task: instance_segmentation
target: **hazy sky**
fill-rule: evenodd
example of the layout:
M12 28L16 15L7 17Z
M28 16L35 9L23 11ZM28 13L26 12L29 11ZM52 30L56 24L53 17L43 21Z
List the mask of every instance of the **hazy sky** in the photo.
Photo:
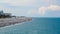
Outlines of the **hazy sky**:
M60 0L0 0L0 10L3 10L4 12L11 13L14 15L19 16L23 16L36 17L60 17Z

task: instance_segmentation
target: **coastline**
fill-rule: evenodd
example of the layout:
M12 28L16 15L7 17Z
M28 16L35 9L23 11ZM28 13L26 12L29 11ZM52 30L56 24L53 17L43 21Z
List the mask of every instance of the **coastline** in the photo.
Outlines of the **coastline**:
M32 21L32 18L24 17L23 18L19 17L20 18L16 17L18 18L4 18L0 19L0 27L6 27L4 26L14 25L20 23Z

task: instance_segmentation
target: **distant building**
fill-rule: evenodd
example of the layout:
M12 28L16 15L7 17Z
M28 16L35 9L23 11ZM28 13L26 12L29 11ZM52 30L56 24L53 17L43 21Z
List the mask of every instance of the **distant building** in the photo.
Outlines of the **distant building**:
M11 13L5 13L2 11L0 11L0 15L4 15L7 16L7 15L11 16Z
M0 18L11 17L11 13L5 13L2 11L0 11Z
M0 11L0 15L3 15L3 11Z
M11 16L11 13L4 13L5 16Z

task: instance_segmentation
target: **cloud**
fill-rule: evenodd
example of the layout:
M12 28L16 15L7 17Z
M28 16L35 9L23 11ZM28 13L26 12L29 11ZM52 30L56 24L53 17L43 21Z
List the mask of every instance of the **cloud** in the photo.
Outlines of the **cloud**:
M49 10L55 10L53 11L57 10L60 10L60 6L56 5L51 5L47 7Z
M23 5L21 6L26 5L33 5L38 2L36 1L38 0L1 0L0 3L7 3L14 6L20 6Z
M42 6L38 9L38 13L41 15L45 14L45 11L48 9L44 6Z
M44 15L46 10L48 9L44 6L40 6L42 7L38 8L38 10L34 9L30 10L27 11L27 13L29 16L39 14L40 15Z
M46 12L46 10L50 10L55 11L60 10L60 6L58 5L51 5L47 7L43 6L39 8L39 11L40 15L44 15Z
M49 10L55 11L60 10L60 6L58 5L49 5L48 7L42 6L38 8L38 11L33 10L29 11L28 10L28 14L32 15L33 14L45 15L46 11Z

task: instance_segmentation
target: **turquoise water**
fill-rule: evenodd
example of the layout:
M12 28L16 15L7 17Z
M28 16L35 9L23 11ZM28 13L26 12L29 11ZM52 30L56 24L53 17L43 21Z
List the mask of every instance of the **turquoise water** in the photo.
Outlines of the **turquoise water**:
M30 22L27 22L22 24L14 25L9 27L3 28L0 29L0 34L60 34L60 18L32 18L34 19Z

